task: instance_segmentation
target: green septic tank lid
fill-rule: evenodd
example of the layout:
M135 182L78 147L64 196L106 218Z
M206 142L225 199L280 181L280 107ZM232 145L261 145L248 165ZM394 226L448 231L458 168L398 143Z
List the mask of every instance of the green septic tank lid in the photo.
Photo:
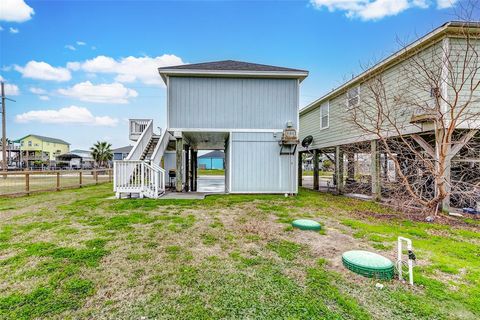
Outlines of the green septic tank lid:
M302 230L313 230L317 231L321 229L321 225L317 222L312 220L304 219L297 219L299 220L295 220L292 222L292 226L298 228Z
M380 255L375 253L366 251L358 250L354 250L346 252L342 255L342 261L345 267L350 270L354 272L362 275L368 277L383 279L392 279L394 274L394 266L391 260Z

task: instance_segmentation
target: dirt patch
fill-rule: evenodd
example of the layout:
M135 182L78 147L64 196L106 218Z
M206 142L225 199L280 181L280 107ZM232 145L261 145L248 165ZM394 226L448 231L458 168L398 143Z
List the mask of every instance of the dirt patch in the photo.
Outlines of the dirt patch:
M354 250L373 250L369 245L354 238L350 233L346 232L344 227L333 220L330 219L321 224L325 227L325 234L321 234L317 232L307 231L303 231L296 229L293 232L293 240L299 243L309 246L313 254L319 258L325 258L330 262L328 266L337 271L347 272L347 270L343 268L341 257L345 251Z

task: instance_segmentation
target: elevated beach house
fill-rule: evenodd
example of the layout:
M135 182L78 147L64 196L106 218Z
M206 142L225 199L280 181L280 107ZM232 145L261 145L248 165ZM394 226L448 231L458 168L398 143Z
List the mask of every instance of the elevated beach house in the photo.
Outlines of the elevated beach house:
M114 188L118 198L124 195L135 195L155 198L164 192L166 175L174 180L176 192L197 191L198 150L222 150L225 154L225 193L270 193L293 194L297 192L297 161L299 90L300 82L307 77L308 71L228 60L160 68L159 73L167 87L167 128L161 132L155 132L152 120L130 119L130 138L137 142L124 161L115 161Z
M20 144L20 163L21 167L32 167L36 163L40 163L52 165L56 162L56 157L69 152L70 144L62 139L48 137L34 134L30 134L13 141Z
M300 111L300 138L312 141L306 148L300 150L314 155L314 189L320 188L318 174L318 158L320 154L328 155L335 164L334 182L338 192L345 192L351 186L365 185L363 190L376 199L396 191L383 184L393 184L401 178L408 182L421 197L434 197L441 187L451 192L452 198L448 196L442 201L443 208L449 208L451 199L456 207L473 206L480 201L480 133L480 64L479 60L480 46L480 23L449 22L422 37L328 93L308 105ZM358 160L370 164L370 174L366 178L358 172ZM450 130L453 134L451 141L445 138ZM477 200L461 198L477 195ZM391 168L396 161L400 171ZM432 172L436 172L437 176L427 176ZM437 188L432 184L437 181Z

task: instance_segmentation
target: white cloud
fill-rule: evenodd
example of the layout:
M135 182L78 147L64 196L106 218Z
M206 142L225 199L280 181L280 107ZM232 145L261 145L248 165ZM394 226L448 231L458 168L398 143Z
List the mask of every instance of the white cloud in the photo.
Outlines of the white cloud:
M20 90L19 90L18 86L17 86L13 84L5 83L4 87L5 89L5 94L8 96L16 96L20 94Z
M94 116L87 108L71 105L73 106L66 107L56 110L51 109L49 110L40 110L30 111L17 115L15 119L18 123L40 122L41 123L68 124L90 125L95 126L114 126L118 123L118 119L107 116Z
M418 8L425 9L429 7L432 1L424 0L310 0L311 4L318 9L327 8L330 12L337 11L344 11L346 16L350 18L358 18L362 20L378 20L388 16L393 16L411 8ZM437 0L437 7L440 9L452 6L457 0Z
M43 95L47 93L46 90L36 87L30 87L29 90L31 93Z
M80 63L78 62L68 62L66 66L68 70L69 69L75 71L79 70L81 67Z
M50 100L49 96L39 96L39 99L45 101L46 101Z
M10 27L9 30L10 33L15 34L19 33L19 29L18 28Z
M23 22L31 19L34 14L34 10L23 1L25 0L2 0L1 4L0 17L0 21L17 22Z
M449 8L454 6L458 0L437 0L437 8L440 9L444 9Z
M86 44L86 42L80 41L76 41L76 44L79 46L85 46Z
M67 44L69 45L65 45L65 48L71 50L72 51L76 51L76 49L73 45Z
M135 57L131 56L117 60L113 58L105 56L98 56L82 63L81 67L84 71L92 73L105 73L116 74L115 80L119 82L128 82L139 81L149 85L154 85L163 84L156 68L184 64L181 58L174 55L164 54L163 56L151 57L146 56L142 57Z
M65 89L59 89L58 92L63 95L84 101L102 103L127 104L130 98L138 97L138 93L134 90L126 87L121 83L101 84L95 85L88 81L76 84L72 87Z
M43 80L56 81L60 82L67 81L71 79L71 75L70 71L66 68L58 67L54 67L49 64L45 62L38 62L32 60L27 63L24 68L17 65L14 66L15 70L21 73L23 77Z

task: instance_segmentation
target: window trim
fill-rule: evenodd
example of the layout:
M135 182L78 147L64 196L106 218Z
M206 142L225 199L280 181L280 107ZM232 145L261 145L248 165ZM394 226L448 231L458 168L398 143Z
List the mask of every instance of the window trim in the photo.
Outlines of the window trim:
M346 104L347 110L351 110L351 109L359 106L361 102L361 88L360 84L359 84L355 86L348 89L347 88L346 95ZM352 106L350 106L349 102L354 98L349 98L349 91L356 89L357 89L357 96L356 94L357 100L358 100L356 105Z
M320 105L319 107L320 119L320 130L324 130L329 128L330 120L330 101L328 100ZM325 107L326 105L327 113L327 124L324 128L323 123L323 116L322 107Z

